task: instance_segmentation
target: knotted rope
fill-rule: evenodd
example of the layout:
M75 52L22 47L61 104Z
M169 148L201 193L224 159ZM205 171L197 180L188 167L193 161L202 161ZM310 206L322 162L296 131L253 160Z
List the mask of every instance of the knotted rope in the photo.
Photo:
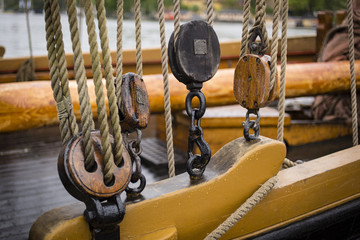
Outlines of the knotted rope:
M172 125L171 112L170 93L169 88L168 65L167 52L166 45L165 28L164 5L164 0L158 0L158 7L159 23L160 29L161 51L162 73L163 77L164 89L164 97L165 119L166 135L167 149L168 163L169 173L169 177L175 177L175 162L174 157L173 140ZM180 7L180 2L179 5Z
M67 86L67 84L62 84L60 77L59 67L60 65L58 59L63 60L61 57L57 57L59 51L61 55L61 50L57 48L63 47L62 43L62 35L54 33L56 28L58 32L60 27L61 32L61 26L59 21L56 21L56 25L53 21L60 17L59 12L59 8L56 1L45 0L44 2L46 29L46 37L50 71L51 85L53 91L53 95L58 107L60 126L61 135L62 143L64 144L74 136L77 132L77 127L73 111L67 110L73 108L68 106L69 103L71 106L71 98L65 94L63 88ZM67 76L61 79L67 82ZM75 126L72 124L70 119L73 119ZM62 67L62 73L64 73L64 69ZM62 62L65 64L65 71L66 69L66 63Z
M205 238L205 240L215 240L220 238L240 220L268 194L273 188L277 182L279 177L275 176L268 180L250 197L232 214L221 224L213 231L208 235Z
M66 3L68 19L70 30L72 43L72 47L74 54L74 62L75 78L79 87L77 88L79 97L81 118L82 132L82 143L84 148L85 158L85 167L88 171L93 168L95 162L93 154L94 154L94 150L91 138L91 130L94 129L94 124L92 116L90 101L88 91L86 75L81 47L77 18L77 12L75 2L75 0L67 0Z
M352 0L347 0L347 11L348 27L349 49L350 68L351 80L350 79L351 86L351 98L352 116L352 120L353 140L353 144L354 146L358 145L358 131L357 106L356 85L355 67L354 64L354 43L353 22L353 5Z

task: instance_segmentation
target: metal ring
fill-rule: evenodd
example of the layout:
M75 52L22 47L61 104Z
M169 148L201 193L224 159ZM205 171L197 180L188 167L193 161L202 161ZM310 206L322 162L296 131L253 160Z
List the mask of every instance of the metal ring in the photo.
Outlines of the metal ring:
M125 190L128 195L137 196L142 192L146 185L146 179L144 175L142 173L139 178L140 182L140 185L138 187L134 188L132 188L128 186Z
M186 111L189 117L191 114L193 109L192 106L192 100L195 96L196 97L199 99L200 104L200 108L198 109L194 109L195 111L195 119L197 120L201 118L205 113L206 109L206 100L204 95L200 90L198 91L190 91L187 95L185 102L186 107Z
M201 164L201 156L197 154L196 155L192 155L188 160L187 165L187 171L191 178L196 179L200 178L203 174L204 170L205 172L205 167L201 167L199 168L195 167L197 166L200 161ZM196 166L194 166L195 164Z
M257 121L251 120L249 121L244 123L244 136L247 141L256 140L259 136L260 129L260 125L255 122ZM254 134L249 134L249 132L250 128L254 130Z

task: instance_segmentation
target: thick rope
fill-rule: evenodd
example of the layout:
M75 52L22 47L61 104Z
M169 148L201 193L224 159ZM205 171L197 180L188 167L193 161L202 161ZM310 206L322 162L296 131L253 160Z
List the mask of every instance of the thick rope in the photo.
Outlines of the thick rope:
M349 49L350 68L351 78L350 84L351 82L351 98L352 116L352 120L353 140L353 144L354 146L358 145L358 131L357 106L356 85L355 69L354 62L354 43L353 22L353 5L352 0L347 0L347 5L348 27Z
M136 64L137 74L141 76L143 75L142 60L141 40L141 15L140 4L140 0L135 0L135 14L136 40Z
M55 32L55 40L57 56L59 72L63 97L70 100L69 105L73 105L72 104L68 82L68 78L67 65L66 61L63 41L62 28L60 20L60 8L58 2L55 0L51 1L51 12L53 28ZM78 126L76 122L76 118L72 107L69 107L69 114L70 128L72 137L78 134Z
M274 3L274 14L272 30L271 52L271 58L270 71L271 69L270 76L270 90L272 90L275 84L277 72L277 63L278 43L278 34L279 26L280 10L281 0L275 0Z
M163 0L158 0L158 6L159 24L160 28L161 50L162 72L163 76L164 88L164 97L165 119L166 135L167 149L168 163L169 173L169 177L175 177L175 163L174 158L173 139L172 128L171 109L169 89L168 65L165 32L165 25L164 8L164 4Z
M119 115L116 95L115 94L115 90L113 72L112 62L110 52L108 35L108 31L106 25L106 13L104 4L104 0L96 0L97 13L98 19L98 24L100 36L102 52L104 70L106 81L107 94L109 106L110 117L112 129L113 129L115 150L114 156L115 164L119 165L122 160L122 155L124 146L123 145ZM105 162L105 165L111 165L111 162ZM110 168L110 166L105 166L105 168Z
M250 16L250 10L251 0L245 0L243 12L243 23L242 34L241 47L240 60L246 53L248 42L248 32Z
M51 87L53 91L53 95L56 102L58 104L63 101L63 97L62 92L60 80L59 76L58 63L56 56L55 41L55 35L52 23L52 18L51 5L50 0L45 0L44 3L45 18L46 26L45 24L46 32L46 36L49 64L50 71ZM72 135L69 127L67 115L65 116L59 117L60 124L60 129L62 144L64 145L67 141L71 139Z
M118 102L118 106L121 106L121 88L123 69L123 62L122 58L123 58L122 44L123 20L123 4L124 0L118 0L117 3L117 52L116 57L117 55L116 66L116 86L117 86L116 90L116 94Z
M213 27L214 17L213 1L214 0L207 0L207 21L210 26Z
M78 91L80 106L81 117L82 133L82 143L84 148L85 158L85 169L89 170L92 169L95 163L94 156L94 150L91 137L91 130L94 129L94 125L88 91L87 81L82 52L77 19L77 12L75 2L75 0L67 0L66 2L67 12L70 29L72 43L72 47L74 54L74 62L75 78L77 82L78 86Z
M174 5L174 47L176 50L176 44L178 37L180 29L180 0L175 0L173 1Z
M268 180L249 198L232 214L221 224L204 239L207 240L215 240L220 238L221 237L240 220L268 194L273 188L277 182L279 177L275 176Z
M28 5L27 7L28 0L25 0L25 6L26 22L27 26L28 40L30 54L30 58L33 59L33 53L31 37L30 24L29 16Z
M94 16L92 11L93 7L91 0L85 0L85 13L86 17L87 29L89 37L89 41L91 58L92 65L93 77L95 87L97 108L98 113L98 117L100 125L101 141L103 149L104 169L104 178L105 184L109 184L113 177L113 172L112 165L108 163L113 161L113 157L112 150L110 142L110 137L109 130L107 122L107 118L106 107L104 97L102 80L102 76L100 64L100 59L98 51L98 47L95 30Z

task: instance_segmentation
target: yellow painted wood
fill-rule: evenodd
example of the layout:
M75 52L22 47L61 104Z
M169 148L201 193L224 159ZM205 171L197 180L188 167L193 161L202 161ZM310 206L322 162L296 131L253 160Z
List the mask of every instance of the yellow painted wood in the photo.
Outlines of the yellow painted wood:
M204 137L207 142L214 153L231 140L243 136L243 127L242 123L246 120L245 117L247 110L239 105L232 105L228 106L216 107L207 108L206 112L201 121L201 125L204 132ZM322 141L350 135L352 133L351 124L336 122L327 122L307 120L305 121L291 121L290 116L285 113L284 128L284 139L289 145L293 146ZM189 118L185 112L181 112L174 114L175 122L173 132L174 145L178 148L186 152L188 147L187 142L183 139L187 139L189 126ZM273 139L277 139L277 127L279 114L277 110L265 107L260 109L261 120L260 121L260 134ZM165 142L166 139L164 115L158 115L156 122L156 136ZM198 148L195 152L199 153ZM251 119L256 119L252 117Z
M51 87L49 82L43 82L37 81L31 82L1 84L0 91L0 132L5 132L21 130L57 123L58 122L55 103L53 99ZM349 90L350 86L349 62L344 62L324 63L288 64L287 70L286 97L294 97L327 93ZM236 103L232 90L234 69L224 69L218 71L212 80L204 84L203 91L206 97L208 107L212 106L227 105ZM149 95L150 109L151 113L158 113L163 112L163 84L162 75L147 75L143 77ZM186 95L188 91L184 85L180 83L170 74L170 83L171 107L173 111L179 111L184 109ZM69 87L71 92L75 113L78 119L80 118L79 104L75 81L70 81ZM95 104L94 84L89 79L88 84L93 116L97 116ZM360 61L356 61L355 64L357 83L358 89L360 86Z
M169 227L176 227L178 239L202 239L209 232L217 226L220 220L229 215L268 179L278 172L285 156L285 146L280 142L262 137L259 141L250 144L242 138L232 141L214 155L203 176L207 181L197 184L191 184L190 180L186 173L157 183L151 184L146 187L146 191L155 194L165 189L169 192L157 197L148 199L135 203L126 206L126 214L120 228L121 239L135 239L139 236L144 236ZM57 239L52 237L62 233L63 239L74 239L72 232L78 224L80 231L86 230L82 227L85 222L82 216L77 218L76 214L81 214L81 209L76 211L72 207L60 209L55 209L54 214L46 213L35 222L30 232L30 239ZM57 224L57 220L69 210L76 213L71 220L71 228L67 229L69 225L63 224ZM186 188L173 191L170 188L177 188L179 184L183 184ZM234 162L228 168L224 168L225 164ZM88 232L84 231L84 236L88 236ZM50 230L51 234L46 233Z
M242 195L249 195L248 191L243 189L245 183L263 174L268 164L264 162L251 165L247 165L263 158L271 158L280 153L271 142L272 147L254 148L244 155L242 160L238 162L225 174L205 183L167 194L158 198L145 200L141 202L127 206L127 211L124 221L121 225L121 239L131 239L168 227L177 229L178 239L201 239L230 215L245 199ZM272 191L221 239L243 239L281 227L319 213L360 197L360 146L356 146L279 172L278 176L279 180ZM30 239L57 239L55 238L43 238L40 232L34 233L34 228L41 229L43 233L50 229L53 237L57 233L62 234L63 239L77 239L72 237L74 229L80 227L76 231L88 237L88 233L83 226L85 222L81 215L82 209L79 204L63 207L61 211L55 209L57 219L67 217L66 221L72 223L67 225L59 225L54 223L54 219L42 216L34 224L30 233ZM243 168L240 173L245 174L246 181L240 176L239 168ZM245 158L249 158L247 164L240 164ZM77 210L73 216L69 217L74 211L74 205ZM257 167L248 172L248 167L256 167ZM269 152L263 148L269 148ZM169 179L167 183L173 180Z

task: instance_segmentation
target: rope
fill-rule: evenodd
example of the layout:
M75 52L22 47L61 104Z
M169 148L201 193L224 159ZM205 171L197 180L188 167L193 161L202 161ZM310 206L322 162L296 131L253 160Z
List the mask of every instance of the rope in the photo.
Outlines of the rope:
M123 21L123 0L118 0L117 3L117 52L116 57L117 55L116 66L116 86L117 86L116 90L116 94L118 102L118 106L121 106L121 87L123 68L123 64L122 57L123 59L122 52L122 41Z
M107 116L103 90L102 77L100 65L100 60L98 52L98 47L95 30L94 17L92 10L93 10L93 5L91 0L85 0L85 10L87 29L89 37L89 41L91 58L93 75L94 84L95 86L96 98L98 117L100 125L101 141L103 148L104 169L104 178L105 184L109 184L111 182L113 175L113 171L111 163L113 159L112 149L110 143L110 138L109 129L107 123Z
M66 3L68 19L70 30L72 43L72 47L74 54L74 62L75 78L77 82L78 86L78 92L80 104L81 121L82 129L82 143L84 148L85 158L85 169L89 170L92 169L95 163L94 156L94 150L91 138L91 130L94 129L94 123L92 119L92 114L89 96L88 91L87 81L82 52L77 19L77 12L75 2L75 0L67 0Z
M36 79L33 61L33 54L31 36L30 26L29 13L27 5L28 0L25 0L25 8L26 22L27 26L28 40L30 55L30 59L27 60L23 62L17 72L16 79L15 77L15 82L32 81Z
M213 231L208 235L206 236L205 240L213 240L218 239L221 237L240 220L268 194L273 188L277 182L279 177L275 176L268 180L249 198L232 214L221 224Z
M55 38L54 28L53 27L51 14L52 16L51 5L50 0L44 0L45 19L46 25L45 24L46 32L46 36L49 64L50 71L51 87L53 91L53 96L56 102L57 103L62 102L63 98L60 80L59 77L58 62L56 57ZM67 118L63 117L59 118L60 124L60 129L62 144L64 145L72 136L69 126Z
M281 0L275 0L274 3L274 15L273 24L272 28L273 28L272 32L271 51L271 58L270 71L271 69L270 76L270 90L272 90L275 84L277 72L277 63L278 43L278 32L279 28L280 8Z
M109 46L108 31L106 25L106 13L104 5L104 0L96 0L96 4L98 20L98 24L100 35L101 44L103 61L104 70L106 81L107 95L108 99L111 124L113 130L114 138L115 151L114 156L116 166L122 161L123 148L120 121L119 117L117 101L115 93L115 88L114 84L112 63ZM106 168L110 168L110 166L106 166L113 164L110 162L105 163L105 169Z
M174 47L176 50L176 44L178 37L180 29L180 0L176 0L172 1L174 2ZM160 19L160 16L159 17Z
M245 0L243 12L243 25L242 34L241 47L240 60L246 53L248 42L248 31L250 16L250 8L251 0Z
M207 0L207 21L210 26L213 27L214 17L213 2L213 0Z
M60 10L58 2L54 0L51 1L51 6L53 30L55 31L55 39L57 59L58 61L59 75L61 83L62 93L65 98L71 99L69 87L68 82L68 78L67 65L66 61L63 41L62 28L60 21ZM76 122L76 118L72 106L69 110L70 131L71 130L72 137L78 134L78 126Z
M358 129L357 108L356 86L355 68L354 63L354 43L353 22L353 5L352 0L347 0L347 7L348 23L348 27L349 49L350 68L351 78L351 98L352 116L352 120L353 140L353 144L354 146L358 145Z
M162 70L164 86L164 99L165 117L166 135L167 149L168 163L169 173L169 177L175 177L175 163L174 158L173 139L172 128L171 109L169 89L168 66L167 51L166 47L165 30L164 6L163 0L158 0L158 4L159 24L160 28L161 50L161 54Z
M135 16L136 34L136 64L137 74L141 76L143 75L142 63L142 59L141 40L141 15L140 4L140 0L135 0Z

